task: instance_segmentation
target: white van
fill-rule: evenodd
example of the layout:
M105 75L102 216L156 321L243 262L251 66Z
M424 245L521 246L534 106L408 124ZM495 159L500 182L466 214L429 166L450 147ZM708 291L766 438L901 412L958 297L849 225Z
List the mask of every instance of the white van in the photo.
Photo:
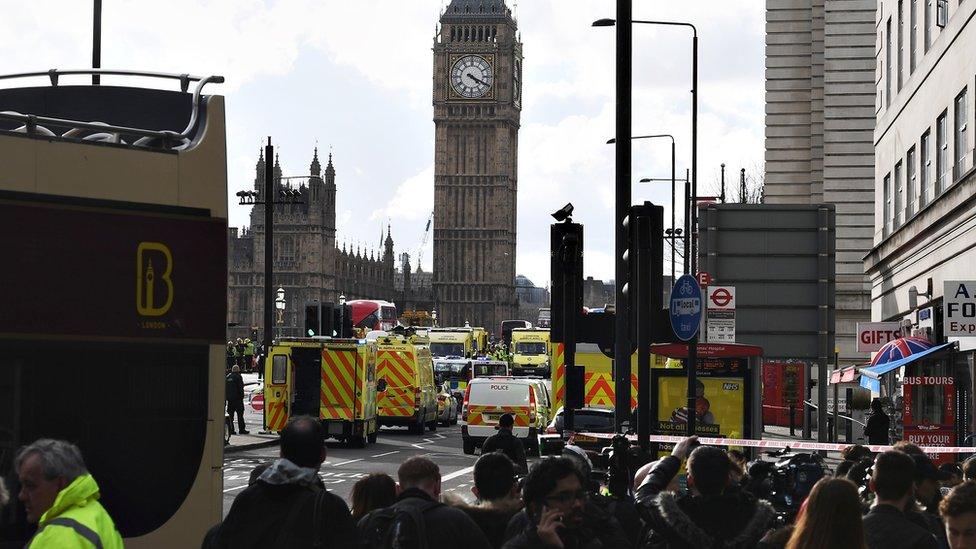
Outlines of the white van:
M462 427L463 450L467 454L473 454L476 448L481 446L487 438L496 433L499 418L506 413L513 414L515 421L513 434L523 440L527 453L534 453L538 451L538 436L544 429L549 419L550 397L541 380L529 378L499 377L477 377L469 382L463 399L461 423Z

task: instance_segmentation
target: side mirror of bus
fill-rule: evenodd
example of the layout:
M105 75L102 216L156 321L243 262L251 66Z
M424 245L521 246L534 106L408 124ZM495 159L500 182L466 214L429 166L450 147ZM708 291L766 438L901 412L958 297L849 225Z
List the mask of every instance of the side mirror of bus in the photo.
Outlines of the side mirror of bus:
M383 378L382 378L378 380L377 385L377 391L379 392L383 392L386 390L387 386L387 381Z

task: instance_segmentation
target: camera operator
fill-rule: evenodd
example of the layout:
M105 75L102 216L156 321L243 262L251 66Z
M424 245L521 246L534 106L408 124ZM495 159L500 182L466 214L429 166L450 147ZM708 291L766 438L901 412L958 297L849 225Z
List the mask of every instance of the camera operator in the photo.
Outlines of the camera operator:
M648 547L667 547L671 549L695 549L714 546L719 540L728 548L755 547L775 522L776 515L771 505L737 489L729 489L732 483L730 458L725 451L712 447L697 447L697 437L689 437L678 443L670 456L662 459L653 467L637 490L636 499L639 509L644 515L650 530L645 542ZM689 493L680 497L664 490L678 472L682 462L687 458Z

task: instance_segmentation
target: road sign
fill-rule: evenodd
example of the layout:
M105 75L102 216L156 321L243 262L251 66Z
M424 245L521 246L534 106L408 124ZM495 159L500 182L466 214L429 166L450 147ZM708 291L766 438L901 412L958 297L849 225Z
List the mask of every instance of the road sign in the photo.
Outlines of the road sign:
M699 272L696 277L699 285L702 287L706 287L711 284L712 280L711 275L706 272Z
M260 394L255 394L252 398L250 402L252 408L256 411L262 411L264 407L264 397L263 393L258 393Z
M732 286L708 286L708 309L725 310L735 310L735 288Z
M857 344L856 348L857 352L874 352L879 351L882 346L891 341L910 334L902 328L901 323L897 322L871 322L867 323L857 322Z
M702 316L702 293L697 281L691 276L686 274L678 278L672 289L669 308L671 324L675 334L681 341L687 341L693 338L698 331Z
M976 281L944 281L944 335L953 337L964 336L976 336Z
M735 286L708 286L706 294L706 338L709 343L734 343L736 330L735 297Z

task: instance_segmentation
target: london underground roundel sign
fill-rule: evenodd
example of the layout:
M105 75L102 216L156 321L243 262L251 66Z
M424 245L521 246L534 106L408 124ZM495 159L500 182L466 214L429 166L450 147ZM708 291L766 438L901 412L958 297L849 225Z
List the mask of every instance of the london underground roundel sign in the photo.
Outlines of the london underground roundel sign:
M697 280L693 277L686 274L678 278L672 289L669 307L671 325L676 336L683 341L687 341L693 338L699 330L702 314L702 292Z

